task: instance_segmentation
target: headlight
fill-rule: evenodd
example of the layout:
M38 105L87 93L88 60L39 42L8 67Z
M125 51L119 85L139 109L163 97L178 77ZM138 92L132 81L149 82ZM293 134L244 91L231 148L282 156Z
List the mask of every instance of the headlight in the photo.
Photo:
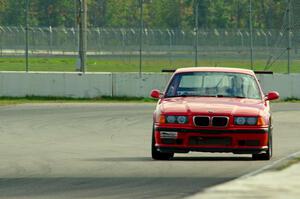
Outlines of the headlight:
M177 122L180 124L184 124L187 123L188 120L186 116L178 116L177 118Z
M186 116L166 116L166 122L169 123L175 123L184 124L188 123L188 117Z
M237 125L257 125L258 118L256 117L235 117L234 120L234 124Z
M176 121L176 117L174 116L167 116L166 119L167 123L175 123Z
M249 125L256 125L257 123L257 117L248 117L246 123Z
M246 121L246 118L244 117L235 117L235 124L238 125L245 125Z

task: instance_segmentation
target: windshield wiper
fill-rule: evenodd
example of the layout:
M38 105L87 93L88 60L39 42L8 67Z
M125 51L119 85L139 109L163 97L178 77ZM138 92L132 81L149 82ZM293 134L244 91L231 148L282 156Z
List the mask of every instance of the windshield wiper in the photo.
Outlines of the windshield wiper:
M179 95L165 96L168 98L181 97L193 97L197 95L192 95L182 94L180 95Z
M200 97L217 97L217 95L197 95Z
M187 97L192 95L182 94L180 95L175 96L178 97Z
M238 96L224 95L219 94L217 95L216 96L216 97L220 97L231 98L241 98L242 99L247 97L242 96Z
M180 94L182 95L177 95L167 96L167 98L180 97L232 97L230 96L216 95L198 95L184 94Z
M180 95L177 95L177 97L198 97L201 95L191 94L184 94Z
M232 96L235 98L242 98L240 99L245 98L247 97L242 96Z
M167 96L168 97L216 97L216 95L197 95L185 94L181 94L181 95Z

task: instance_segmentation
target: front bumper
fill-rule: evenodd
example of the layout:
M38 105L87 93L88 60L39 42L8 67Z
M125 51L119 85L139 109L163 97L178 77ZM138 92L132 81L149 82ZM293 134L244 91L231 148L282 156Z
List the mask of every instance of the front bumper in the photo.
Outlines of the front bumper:
M251 154L260 153L264 151L268 150L268 128L246 129L193 129L177 128L173 128L155 127L155 145L158 150L162 152L187 153L191 151L208 152L229 152L239 154ZM161 132L176 132L176 137L169 138L161 137Z

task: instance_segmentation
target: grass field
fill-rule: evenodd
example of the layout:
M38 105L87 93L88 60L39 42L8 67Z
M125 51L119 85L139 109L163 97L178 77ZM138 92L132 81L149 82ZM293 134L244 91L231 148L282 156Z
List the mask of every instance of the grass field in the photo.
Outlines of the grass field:
M26 97L0 97L0 106L10 105L39 103L92 103L156 103L157 101L156 99L139 97L114 97L106 96L95 98L76 98L58 97L54 97L32 96L28 96ZM285 102L294 103L300 103L300 99L294 98L289 98L282 100L278 100L271 103L281 103Z
M92 72L139 72L139 63L138 59L127 60L117 59L106 59L96 58L90 57L92 58L88 58L87 65L87 71ZM76 61L76 57L44 57L42 58L36 57L29 59L29 71L59 71L70 72L75 71ZM167 59L146 59L143 61L142 70L144 72L158 72L165 68L172 69L170 68L189 67L194 66L194 60L190 59L177 59L171 61ZM0 71L25 71L25 59L21 57L0 57ZM203 60L199 59L198 66L211 66L248 68L250 68L249 62L244 60ZM274 72L279 73L287 73L287 64L286 60L282 60L274 63L270 69ZM263 70L266 62L265 60L256 60L254 63L254 70ZM298 61L293 61L291 69L292 73L300 73L300 60L296 60Z
M155 99L138 97L114 97L104 96L102 97L89 99L85 98L76 98L56 97L49 97L33 96L30 96L26 97L0 97L0 106L9 105L25 104L32 103L118 103L120 102L125 103L123 102L130 103L154 103L158 100Z

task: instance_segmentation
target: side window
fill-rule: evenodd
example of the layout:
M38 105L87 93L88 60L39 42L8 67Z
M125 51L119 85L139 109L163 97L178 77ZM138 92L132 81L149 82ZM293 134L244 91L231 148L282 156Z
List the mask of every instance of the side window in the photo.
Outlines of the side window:
M243 88L245 94L250 98L258 98L261 96L259 96L257 91L258 89L257 85L255 81L249 77L244 77L243 80L244 87ZM252 89L255 88L257 89Z
M180 82L181 76L177 75L176 74L173 78L171 83L168 88L166 95L169 96L175 96L176 94L179 82Z

